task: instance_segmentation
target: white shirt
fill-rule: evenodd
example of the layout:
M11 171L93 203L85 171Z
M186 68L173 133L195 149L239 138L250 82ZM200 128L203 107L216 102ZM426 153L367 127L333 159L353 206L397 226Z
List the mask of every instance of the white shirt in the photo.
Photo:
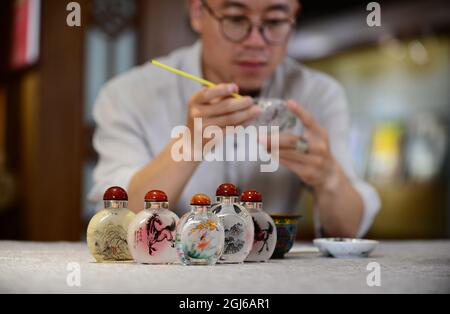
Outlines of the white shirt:
M94 118L96 122L96 130L94 136L94 146L99 155L99 160L94 172L94 186L88 198L100 207L103 193L108 187L117 185L127 188L133 175L154 159L163 149L171 139L172 128L186 124L188 98L201 87L198 83L158 68L150 64L144 64L108 82L101 91L94 107ZM368 231L380 206L378 194L371 186L356 177L348 147L349 127L349 116L345 94L340 85L330 77L310 69L286 57L262 89L261 97L293 99L306 108L329 133L332 152L364 201L364 213L357 237L362 237ZM172 209L179 214L188 210L189 200L193 194L204 193L214 197L216 187L225 182L235 183L241 190L256 189L263 194L265 212L299 213L299 198L304 187L297 176L281 165L277 172L264 174L260 170L260 162L209 162L203 161L185 187L178 204L172 204ZM176 68L201 77L201 41L195 45L175 51L170 55L158 60ZM315 227L319 235L320 229L316 208L315 213Z

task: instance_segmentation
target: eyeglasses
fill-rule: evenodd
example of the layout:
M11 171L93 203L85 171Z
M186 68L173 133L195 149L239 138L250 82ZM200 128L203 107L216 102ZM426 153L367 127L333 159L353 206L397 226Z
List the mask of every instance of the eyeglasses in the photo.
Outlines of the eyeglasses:
M232 42L240 43L249 37L254 27L258 27L257 28L264 39L268 44L277 45L284 43L289 36L295 24L294 19L271 19L264 21L261 23L253 23L247 16L232 16L225 15L221 17L218 16L207 3L206 0L202 0L202 4L211 16L219 22L222 32L225 38Z

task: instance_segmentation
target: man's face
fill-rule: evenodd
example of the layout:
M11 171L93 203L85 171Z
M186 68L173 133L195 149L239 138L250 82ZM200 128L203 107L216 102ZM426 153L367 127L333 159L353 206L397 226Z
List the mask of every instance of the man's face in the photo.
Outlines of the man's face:
M260 89L264 83L272 74L284 57L286 53L289 36L285 36L284 40L275 44L268 43L257 27L253 27L248 36L240 42L232 41L226 37L217 18L226 17L239 22L242 18L247 18L257 25L280 22L281 21L294 21L299 8L297 0L206 0L207 5L211 8L212 13L200 5L200 0L192 0L191 5L191 19L194 29L201 34L203 46L203 66L206 73L211 79L220 80L216 83L224 83L234 82L244 91L255 91Z

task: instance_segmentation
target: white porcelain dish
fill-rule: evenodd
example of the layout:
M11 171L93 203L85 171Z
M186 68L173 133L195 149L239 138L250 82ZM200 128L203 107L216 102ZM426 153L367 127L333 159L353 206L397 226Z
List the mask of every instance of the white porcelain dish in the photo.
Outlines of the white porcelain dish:
M370 255L375 249L379 243L373 240L356 239L340 238L324 238L320 239L314 239L314 245L326 256L330 256L338 258L360 258L369 257Z

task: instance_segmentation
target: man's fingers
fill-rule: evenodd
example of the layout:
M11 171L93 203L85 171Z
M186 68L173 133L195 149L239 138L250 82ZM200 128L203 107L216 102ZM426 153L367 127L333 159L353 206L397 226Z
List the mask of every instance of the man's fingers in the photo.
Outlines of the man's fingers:
M313 116L300 105L298 104L294 101L290 99L287 103L288 109L298 117L302 123L306 128L320 133L321 135L323 132L323 130L319 123L317 122Z
M310 113L308 112L301 106L294 101L290 99L287 103L288 109L298 117L305 127L312 127L316 124L315 123L314 119Z
M253 106L255 101L250 97L244 97L239 99L231 98L227 98L215 104L209 105L201 105L199 109L202 113L202 117L217 117L223 115L230 114L234 112L241 111L249 108Z
M310 167L307 166L283 157L281 155L280 157L280 163L301 177L306 174L310 173L311 171Z
M214 99L220 97L224 97L231 96L233 93L237 93L239 89L236 84L220 84L213 87L206 87L194 94L192 101L198 104L208 104Z
M208 119L208 125L215 125L221 127L241 125L248 121L253 119L257 117L261 112L261 107L253 106L250 108L225 115Z
M279 154L280 158L283 158L304 165L314 166L319 167L324 159L320 156L301 153L295 150L289 149L280 149Z
M295 149L299 140L304 137L302 136L295 135L288 133L281 133L279 137L279 149ZM265 145L270 152L271 148L271 136L269 135L268 134L267 138L260 138L260 140L261 144Z

